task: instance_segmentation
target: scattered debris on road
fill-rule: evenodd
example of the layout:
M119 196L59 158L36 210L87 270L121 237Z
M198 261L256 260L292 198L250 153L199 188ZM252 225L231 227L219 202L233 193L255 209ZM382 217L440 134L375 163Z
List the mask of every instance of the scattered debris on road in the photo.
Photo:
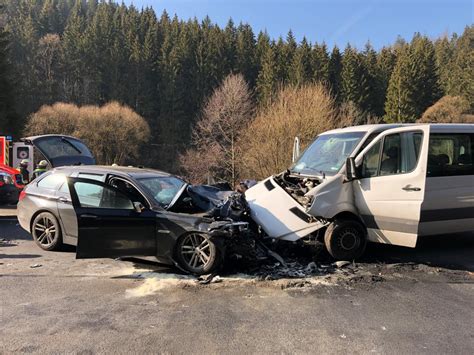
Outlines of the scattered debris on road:
M41 264L34 264L29 266L31 267L29 268L38 268L44 266Z

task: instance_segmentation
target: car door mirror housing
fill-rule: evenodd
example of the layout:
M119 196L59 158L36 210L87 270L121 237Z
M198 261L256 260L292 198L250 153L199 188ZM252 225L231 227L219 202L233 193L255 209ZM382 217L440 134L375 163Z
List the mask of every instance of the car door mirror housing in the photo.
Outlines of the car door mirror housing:
M346 177L347 181L351 181L360 178L360 175L356 166L355 159L354 157L348 157L346 160Z
M133 202L133 205L136 212L139 213L143 212L144 208L145 209L144 205L140 202Z

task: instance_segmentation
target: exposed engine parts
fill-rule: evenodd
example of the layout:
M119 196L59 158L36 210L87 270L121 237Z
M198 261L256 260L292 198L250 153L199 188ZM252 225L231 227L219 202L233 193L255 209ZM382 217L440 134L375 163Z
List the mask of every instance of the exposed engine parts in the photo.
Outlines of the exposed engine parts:
M274 181L280 185L285 191L301 205L305 208L309 208L312 202L313 198L312 196L305 196L305 194L322 182L318 179L314 178L301 177L293 175L288 170L274 177Z

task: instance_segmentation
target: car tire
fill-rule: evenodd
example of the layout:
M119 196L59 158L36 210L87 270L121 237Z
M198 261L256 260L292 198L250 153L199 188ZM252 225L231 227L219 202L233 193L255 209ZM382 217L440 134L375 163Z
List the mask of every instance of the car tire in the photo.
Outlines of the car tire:
M353 220L335 220L327 227L324 238L326 248L332 257L337 260L354 260L361 256L365 250L367 239L366 235L367 235L365 227L360 222Z
M180 267L191 274L202 275L211 273L219 268L222 263L219 250L215 243L214 244L207 234L203 233L196 233L194 232L183 235L176 243L175 253L177 261Z
M52 214L48 212L40 212L34 219L31 225L31 233L33 238L35 242L40 248L44 250L49 251L59 250L62 245L62 234L60 226L58 221L56 217Z

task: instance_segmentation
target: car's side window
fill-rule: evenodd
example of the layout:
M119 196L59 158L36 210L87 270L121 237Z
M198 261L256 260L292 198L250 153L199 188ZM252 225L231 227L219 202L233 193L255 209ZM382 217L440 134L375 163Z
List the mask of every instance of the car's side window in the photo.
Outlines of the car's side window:
M81 207L92 208L128 209L133 209L133 203L129 198L117 190L104 186L83 182L75 182L74 187L78 197Z
M386 136L367 151L363 158L361 169L361 178L393 175L407 173L413 171L417 165L420 153L422 142L422 132L404 132Z
M60 186L59 191L60 192L65 193L69 193L69 190L67 182L65 182Z
M56 190L58 188L60 184L64 183L66 179L65 175L56 173L57 174L50 174L40 180L37 184L38 187L52 190Z
M96 180L102 182L105 180L105 176L102 174L83 173L82 173L79 173L78 176L79 178L83 178L87 179Z
M474 134L470 133L433 133L430 135L428 155L427 177L458 176L461 175L474 175Z
M115 177L113 177L109 180L109 184L125 194L126 195L130 196L134 202L140 202L146 206L148 206L148 203L141 193L130 183L127 181L123 179Z

